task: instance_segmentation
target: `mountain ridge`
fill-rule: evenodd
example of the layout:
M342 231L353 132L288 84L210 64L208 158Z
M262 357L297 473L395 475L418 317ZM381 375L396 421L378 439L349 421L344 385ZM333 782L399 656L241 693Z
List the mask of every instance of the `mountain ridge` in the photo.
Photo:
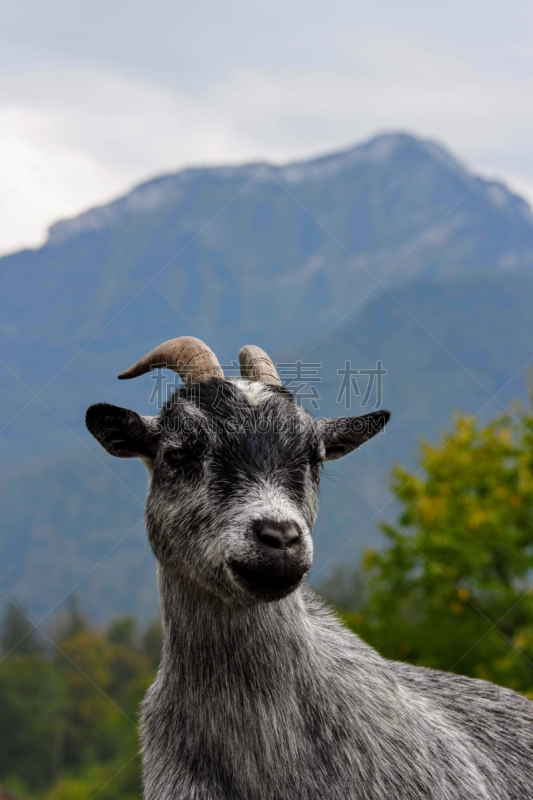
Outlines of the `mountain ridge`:
M430 152L431 156L466 180L473 177L463 164L444 147L434 140L426 139L421 140L411 134L401 132L387 133L375 135L368 141L320 156L297 160L280 166L268 161L251 162L234 166L189 167L141 182L115 200L108 203L92 207L76 217L57 221L50 226L44 247L61 244L93 224L104 228L120 221L120 208L124 207L135 215L176 202L178 187L172 185L207 175L226 178L230 175L246 181L262 180L267 182L277 179L270 174L274 173L292 185L313 178L318 181L323 178L325 171L332 175L349 166L362 161L382 161L392 154L401 142L415 143ZM527 201L507 188L503 181L489 180L478 177L479 181L492 191L495 203L500 206L511 200L533 221L533 214ZM117 217L113 216L113 210L118 211ZM171 190L165 195L165 189Z

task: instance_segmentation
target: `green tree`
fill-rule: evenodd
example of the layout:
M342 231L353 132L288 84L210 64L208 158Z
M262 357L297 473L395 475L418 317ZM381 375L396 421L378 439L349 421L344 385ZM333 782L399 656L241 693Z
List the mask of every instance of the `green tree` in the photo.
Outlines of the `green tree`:
M7 601L5 607L0 638L0 645L2 653L5 656L13 652L30 655L41 652L42 648L37 638L36 631L31 621L23 608L18 604L11 601Z
M131 617L123 617L113 621L108 629L107 636L108 639L111 643L134 648L136 640L136 631L135 620Z
M457 415L453 431L445 435L438 446L423 443L418 473L398 466L393 472L393 488L402 507L398 523L381 525L390 545L385 550L368 552L364 562L368 583L368 599L360 612L346 617L349 624L388 657L486 679L529 693L533 692L533 595L530 578L533 565L533 413L525 410L500 415L485 426L470 418Z
M141 645L143 651L149 659L151 667L155 672L160 662L162 646L162 639L163 637L161 624L159 620L154 620L147 628L142 636Z
M0 663L0 781L7 782L12 778L17 778L27 789L37 789L49 784L57 774L59 754L61 743L61 722L65 704L65 698L61 678L51 664L38 654L28 655L13 653Z
M47 791L41 800L88 800L96 796L100 800L137 800L141 797L140 760L136 747L129 755L125 754L122 758L110 763L92 763L82 769L64 776Z
M332 605L342 612L359 612L365 603L367 592L366 577L362 565L344 564L339 564L334 566L324 581L320 584L319 591L326 602Z
M74 594L70 594L67 600L66 617L64 622L59 640L63 638L67 639L76 635L88 629L88 623L81 609L79 597Z
M153 670L150 653L146 652L143 646L144 642L137 639L135 621L128 616L114 621L110 626L107 633L107 640L113 645L110 665L112 674L112 680L109 688L112 695L128 715L135 718L141 701L151 682Z
M85 629L74 635L61 640L59 652L56 659L56 668L65 683L68 705L66 717L64 768L80 768L89 763L112 760L120 751L123 742L135 736L135 719L130 717L113 695L114 674L113 665L116 655L115 648L100 631Z

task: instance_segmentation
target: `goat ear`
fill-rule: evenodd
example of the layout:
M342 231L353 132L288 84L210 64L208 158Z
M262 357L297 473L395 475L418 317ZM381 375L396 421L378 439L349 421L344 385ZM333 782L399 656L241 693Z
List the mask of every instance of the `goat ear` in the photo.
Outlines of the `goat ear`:
M148 421L133 411L105 403L99 403L89 407L86 414L86 425L89 431L106 450L113 456L124 458L137 457L143 459L154 459L157 448L157 432L152 429Z
M357 417L346 417L334 419L324 419L318 420L318 424L325 450L325 460L330 461L345 456L363 444L383 429L390 417L390 412L382 410Z

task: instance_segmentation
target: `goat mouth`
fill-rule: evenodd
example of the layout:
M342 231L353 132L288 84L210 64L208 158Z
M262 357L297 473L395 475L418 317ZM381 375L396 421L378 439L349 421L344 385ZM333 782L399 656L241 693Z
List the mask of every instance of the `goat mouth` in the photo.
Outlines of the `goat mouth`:
M253 595L259 595L265 599L280 599L295 590L303 579L305 571L292 569L286 571L282 574L274 573L245 565L241 562L231 561L229 565L230 571L236 582Z

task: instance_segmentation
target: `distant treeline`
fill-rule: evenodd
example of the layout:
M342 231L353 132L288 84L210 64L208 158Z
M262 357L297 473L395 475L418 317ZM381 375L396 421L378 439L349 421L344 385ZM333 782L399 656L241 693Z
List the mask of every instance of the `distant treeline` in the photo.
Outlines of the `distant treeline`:
M7 603L0 638L3 658L0 664L0 783L23 797L51 800L88 800L97 794L99 800L132 800L140 797L140 767L138 753L137 717L139 704L155 673L160 658L161 632L159 623L155 622L143 631L138 631L132 618L117 619L104 631L93 628L84 617L74 601L54 639L38 635L23 610L14 603Z

